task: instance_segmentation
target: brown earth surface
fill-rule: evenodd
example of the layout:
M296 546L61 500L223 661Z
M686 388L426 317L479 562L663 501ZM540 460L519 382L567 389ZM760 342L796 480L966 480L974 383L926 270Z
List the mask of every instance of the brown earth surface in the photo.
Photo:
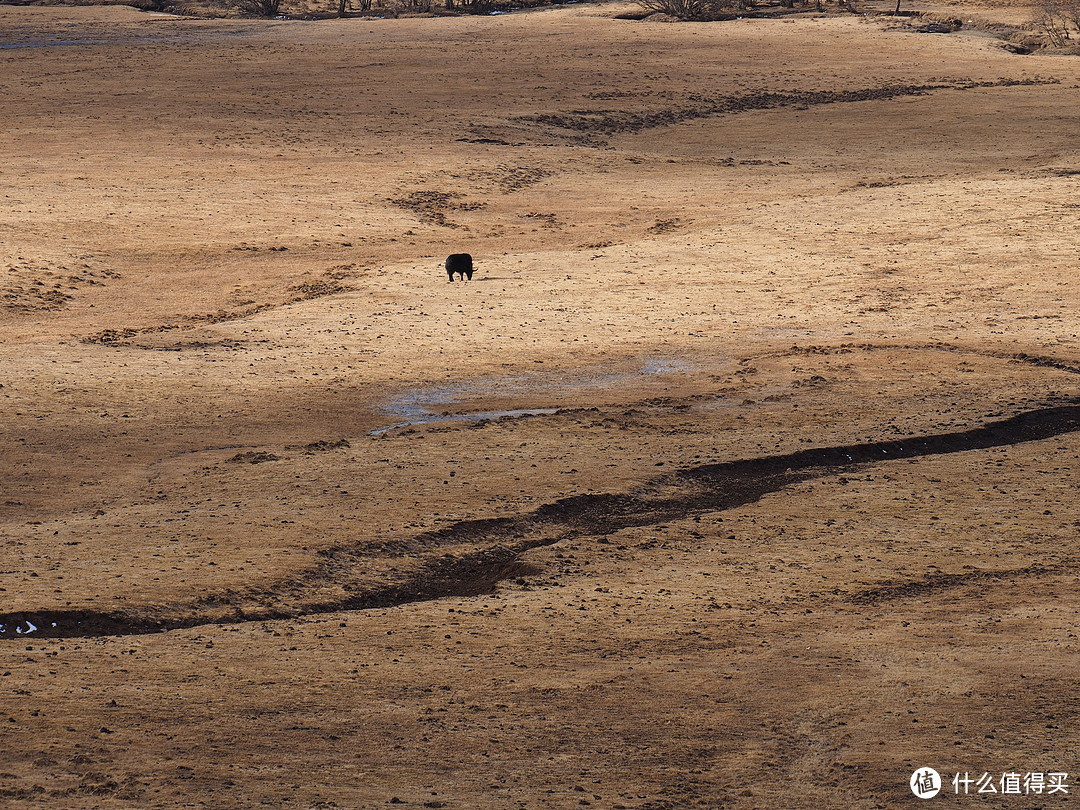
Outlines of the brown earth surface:
M0 8L0 806L13 807L877 808L917 804L907 779L925 765L945 775L944 806L1063 807L1078 793L955 796L951 775L1066 772L1080 778L1077 686L1080 555L1080 315L1077 311L1080 199L1080 58L1010 53L990 36L915 34L909 20L834 14L689 26L614 18L623 7L600 4L486 17L261 22L182 19L119 8ZM447 283L441 259L467 250L478 268L472 283ZM941 7L1015 22L1018 8Z

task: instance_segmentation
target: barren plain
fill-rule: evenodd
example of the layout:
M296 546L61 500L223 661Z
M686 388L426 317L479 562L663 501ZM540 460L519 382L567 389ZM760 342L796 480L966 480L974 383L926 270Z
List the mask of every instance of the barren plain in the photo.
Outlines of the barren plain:
M691 25L617 19L618 5L585 5L488 17L264 21L183 19L118 7L0 7L0 805L11 807L881 808L918 803L907 783L914 769L934 766L946 779L939 805L1065 807L1079 790L1001 795L1000 775L1063 772L1080 781L1077 674L1080 553L1080 314L1077 310L1080 200L1080 58L1013 54L987 36L916 34L906 18L830 14ZM474 254L473 282L448 284L440 262L450 252ZM993 776L998 795L955 795L955 773ZM1023 8L950 7L950 14L1017 17Z

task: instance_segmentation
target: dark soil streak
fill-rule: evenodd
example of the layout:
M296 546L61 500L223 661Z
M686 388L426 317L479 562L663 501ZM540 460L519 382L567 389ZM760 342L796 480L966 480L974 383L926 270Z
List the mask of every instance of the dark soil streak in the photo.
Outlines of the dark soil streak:
M293 618L304 615L387 607L448 596L475 595L491 591L500 580L520 575L524 567L519 558L526 550L583 536L594 536L742 506L798 482L889 460L909 459L1013 445L1080 431L1080 403L1029 411L969 430L894 440L806 450L794 453L687 468L654 480L637 494L588 494L561 499L518 517L468 520L415 536L408 544L410 551L427 551L430 557L447 546L467 544L481 548L468 554L436 556L398 582L365 589L355 583L366 558L355 546L323 550L321 563L303 574L264 589L241 590L205 597L187 605L113 613L82 609L16 611L0 614L1 638L28 639L28 622L36 626L32 638L140 634L204 625ZM853 598L867 601L911 595L951 583L951 574L922 583L888 584ZM329 585L343 589L349 596L319 600L313 594Z
M697 100L689 105L650 112L607 110L578 110L521 117L516 120L580 132L604 134L635 133L648 129L679 124L688 121L719 115L796 106L808 106L865 101L886 101L901 97L925 95L942 90L960 91L984 88L1039 84L1048 81L1039 79L1025 80L1002 79L994 81L975 81L971 80L921 85L893 85L843 91L801 91L784 93L760 92L738 95L725 95Z
M1043 576L1059 574L1067 568L1072 568L1076 565L1066 565L1046 566L1037 564L1016 569L994 570L976 570L957 573L931 573L921 580L902 582L885 582L853 594L848 599L855 604L875 604L884 601L926 596L946 590L981 583L1035 576Z

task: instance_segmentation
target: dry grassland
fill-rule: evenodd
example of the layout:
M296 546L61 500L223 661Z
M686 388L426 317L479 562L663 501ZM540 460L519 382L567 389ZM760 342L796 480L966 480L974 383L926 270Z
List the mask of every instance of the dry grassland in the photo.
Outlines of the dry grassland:
M911 772L1069 772L1077 782L1080 351L1077 276L1080 203L1080 58L1010 53L986 36L915 34L903 20L835 15L683 26L615 19L619 6L587 5L494 17L303 22L181 19L116 8L0 8L0 800L14 808L297 807L895 808L913 802ZM1072 795L955 796L947 783L940 806L1066 807ZM474 254L473 282L448 284L440 262L450 252ZM1018 9L950 7L949 12L1015 19Z

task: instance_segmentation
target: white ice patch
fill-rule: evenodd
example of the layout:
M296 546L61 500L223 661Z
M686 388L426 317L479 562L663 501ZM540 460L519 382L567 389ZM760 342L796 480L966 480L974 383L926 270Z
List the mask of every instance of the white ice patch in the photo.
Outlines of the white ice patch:
M569 391L602 389L644 377L664 376L688 372L694 368L692 364L680 358L646 357L636 370L611 372L595 369L575 375L535 373L476 379L452 385L413 389L400 394L384 403L382 409L393 421L386 425L369 431L372 436L380 436L396 428L421 425L443 421L471 421L494 420L507 417L549 415L558 412L558 408L532 408L452 414L439 408L484 397L528 396L532 398L541 397L548 393L565 394Z

